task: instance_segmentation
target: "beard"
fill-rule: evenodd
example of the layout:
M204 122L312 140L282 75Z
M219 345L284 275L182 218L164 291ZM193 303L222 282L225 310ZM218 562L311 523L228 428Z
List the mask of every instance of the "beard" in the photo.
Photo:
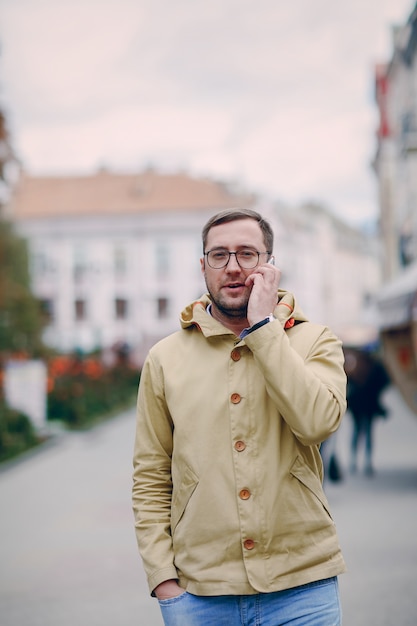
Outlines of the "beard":
M213 303L220 313L226 317L239 319L246 318L247 314L248 298L247 296L244 301L237 301L234 304L233 301L226 301L221 298L215 297L207 285L208 292Z

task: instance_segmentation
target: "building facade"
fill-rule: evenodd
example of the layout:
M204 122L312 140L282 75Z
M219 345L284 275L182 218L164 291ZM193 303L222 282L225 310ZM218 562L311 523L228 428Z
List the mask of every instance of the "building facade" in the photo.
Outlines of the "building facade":
M406 23L393 29L393 50L391 59L387 64L377 67L376 78L376 96L380 121L377 136L377 147L374 163L378 183L383 256L384 287L378 296L379 326L384 358L392 377L410 408L417 414L417 3Z
M313 321L327 324L345 340L352 341L352 333L370 322L363 317L379 285L378 259L374 243L363 233L350 227L316 204L290 208L265 201L213 180L195 179L183 174L163 174L148 171L134 175L100 172L93 176L51 178L22 176L8 209L20 234L27 239L30 251L33 293L40 299L47 322L44 339L48 345L65 352L102 350L117 345L128 345L139 365L154 342L179 328L179 312L191 301L206 291L199 264L202 253L201 230L205 222L217 211L233 207L249 207L257 209L270 221L275 233L275 256L282 273L282 287L295 293L300 306Z
M405 25L393 27L393 54L388 64L380 64L376 66L375 85L376 101L379 113L379 120L376 151L373 165L376 173L378 187L383 258L383 271L385 280L391 280L401 273L403 269L417 261L417 4Z
M49 178L23 176L16 189L9 211L20 234L26 238L30 247L32 284L35 295L40 299L47 322L44 339L48 345L63 351L89 351L111 347L116 344L127 344L141 361L149 346L161 337L177 329L179 313L188 302L201 296L204 289L199 260L202 255L201 228L209 217L221 209L249 205L253 200L248 195L230 190L220 183L204 179L196 180L182 174L162 175L151 170L138 175L127 175L102 172L94 176Z
M347 343L360 344L373 341L377 336L377 325L375 305L375 297L381 283L378 240L375 234L367 233L350 226L327 209L317 204L305 204L291 210L282 206L277 208L279 216L279 233L277 245L277 254L283 271L282 286L294 292L301 307L312 321L326 324Z

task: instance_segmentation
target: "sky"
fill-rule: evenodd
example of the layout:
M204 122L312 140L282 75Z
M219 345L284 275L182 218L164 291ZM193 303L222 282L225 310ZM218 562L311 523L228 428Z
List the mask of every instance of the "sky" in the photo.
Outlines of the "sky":
M36 0L0 0L0 105L5 111L14 148L26 172L36 175L89 174L102 167L118 172L138 172L149 166L164 172L182 171L234 183L268 198L293 205L308 201L319 202L350 223L359 224L377 218L376 180L370 164L375 153L378 118L374 94L374 63L389 61L392 55L392 24L405 24L415 5L415 0L290 0Z

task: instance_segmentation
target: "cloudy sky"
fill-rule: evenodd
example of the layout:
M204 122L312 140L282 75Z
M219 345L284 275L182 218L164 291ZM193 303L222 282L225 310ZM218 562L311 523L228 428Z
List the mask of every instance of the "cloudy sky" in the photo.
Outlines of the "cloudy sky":
M392 52L391 25L405 23L415 4L414 0L255 0L0 0L0 97L7 114L15 148L26 170L33 174L88 173L103 165L118 171L137 171L150 164L164 171L183 170L243 184L247 188L293 204L310 199L320 201L353 224L376 216L376 183L370 165L374 153L377 113L374 101L374 63L389 60Z

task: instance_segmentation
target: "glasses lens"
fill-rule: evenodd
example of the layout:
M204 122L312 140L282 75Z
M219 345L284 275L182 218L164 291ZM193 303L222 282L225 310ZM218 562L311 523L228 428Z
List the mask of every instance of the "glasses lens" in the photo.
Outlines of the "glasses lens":
M245 269L250 269L254 268L258 264L259 258L259 253L253 250L247 249L243 249L245 250L238 251L236 254L237 259L240 266Z
M214 250L207 253L207 257L208 263L212 268L219 269L226 266L229 260L229 252L226 250Z

